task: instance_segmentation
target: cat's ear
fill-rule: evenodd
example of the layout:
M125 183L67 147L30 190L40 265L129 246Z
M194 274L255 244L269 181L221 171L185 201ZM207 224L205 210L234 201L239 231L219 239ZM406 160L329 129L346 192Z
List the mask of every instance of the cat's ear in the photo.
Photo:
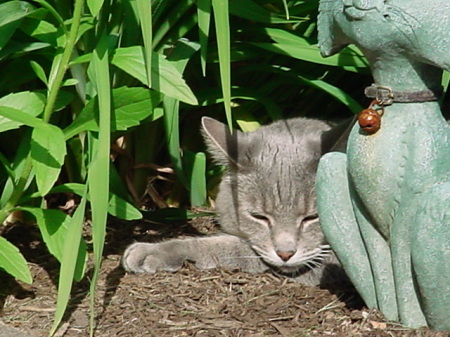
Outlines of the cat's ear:
M350 119L346 120L339 123L329 130L324 132L321 137L321 142L322 154L324 154L333 151L342 152L346 152L348 137L351 130L355 121L355 117Z
M239 167L238 160L238 138L242 138L243 133L235 129L231 135L228 126L212 118L207 117L203 117L201 121L202 127L202 134L208 151L217 163L231 168L235 168Z

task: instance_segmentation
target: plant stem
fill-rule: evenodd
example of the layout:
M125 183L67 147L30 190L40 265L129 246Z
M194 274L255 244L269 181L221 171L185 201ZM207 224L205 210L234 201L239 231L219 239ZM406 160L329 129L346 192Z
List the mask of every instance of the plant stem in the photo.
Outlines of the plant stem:
M76 41L78 30L80 23L85 0L76 0L74 7L74 11L71 28L67 39L61 59L57 67L56 73L53 81L49 85L49 90L48 94L47 103L44 110L43 120L47 122L49 121L54 108L55 103L63 80L65 74L67 70Z

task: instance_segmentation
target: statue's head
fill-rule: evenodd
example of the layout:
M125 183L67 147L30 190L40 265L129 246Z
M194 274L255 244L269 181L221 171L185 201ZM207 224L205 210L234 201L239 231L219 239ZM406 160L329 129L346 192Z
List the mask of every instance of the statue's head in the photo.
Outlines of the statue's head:
M450 70L450 46L449 42L450 20L450 1L444 0L320 0L318 21L319 43L320 50L323 56L330 56L337 53L350 44L355 44L363 50L367 57L372 56L373 59L378 59L384 55L396 55L395 57L403 57L438 67L443 69Z
M382 8L387 0L321 0L319 6L318 28L319 34L319 45L321 53L324 57L334 55L353 42L343 31L342 27L339 25L346 22L359 21L363 20L365 16Z

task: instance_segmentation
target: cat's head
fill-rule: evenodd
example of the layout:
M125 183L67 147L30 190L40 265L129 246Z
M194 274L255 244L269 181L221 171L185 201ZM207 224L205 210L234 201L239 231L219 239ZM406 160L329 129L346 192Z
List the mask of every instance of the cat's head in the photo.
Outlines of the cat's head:
M334 143L336 136L327 123L316 120L301 118L279 121L249 133L244 133L236 130L231 134L227 126L213 119L205 117L202 121L202 132L209 152L215 161L227 168L222 180L216 202L216 208L223 231L247 240L251 246L266 263L285 272L295 272L306 267L312 267L320 262L328 248L319 225L315 197L315 177L319 159Z

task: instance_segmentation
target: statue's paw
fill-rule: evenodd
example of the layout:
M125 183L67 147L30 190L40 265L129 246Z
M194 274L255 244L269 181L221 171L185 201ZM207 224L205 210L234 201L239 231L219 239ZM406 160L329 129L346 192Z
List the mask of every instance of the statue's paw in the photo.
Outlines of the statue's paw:
M179 255L178 255L166 245L159 243L154 244L148 243L135 243L127 248L124 254L122 262L124 269L129 272L138 273L147 273L152 274L158 271L167 271L174 272L179 270L182 266L186 259Z

